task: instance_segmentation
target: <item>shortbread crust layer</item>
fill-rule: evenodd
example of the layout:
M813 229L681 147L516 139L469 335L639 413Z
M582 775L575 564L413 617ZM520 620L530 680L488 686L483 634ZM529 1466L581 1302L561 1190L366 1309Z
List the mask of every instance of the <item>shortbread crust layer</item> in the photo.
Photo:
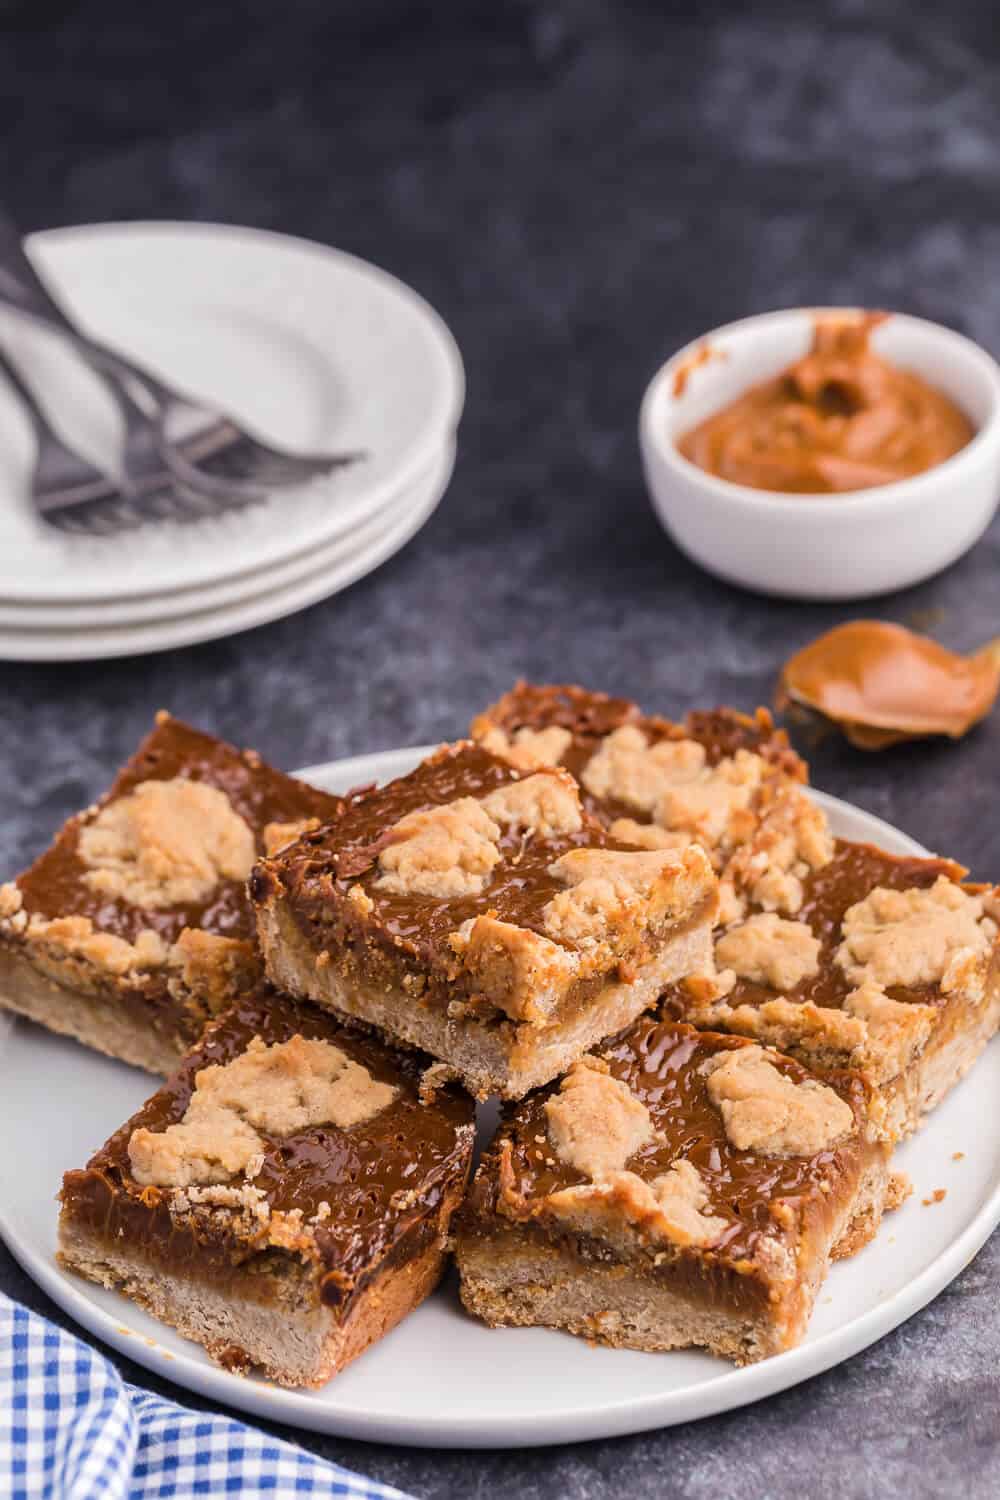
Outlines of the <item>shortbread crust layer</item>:
M786 1349L800 1340L831 1257L855 1251L875 1233L890 1194L889 1147L869 1121L870 1093L857 1074L815 1075L792 1060L748 1042L645 1018L575 1068L566 1080L507 1108L457 1221L457 1251L465 1307L491 1324L552 1325L612 1345L652 1350L698 1345L743 1364Z
M450 1218L465 1191L473 1140L473 1104L456 1086L423 1085L428 1059L395 1053L321 1012L265 992L243 1000L209 1029L175 1074L93 1157L85 1170L66 1173L61 1197L60 1258L71 1270L127 1294L232 1369L258 1369L287 1385L320 1385L431 1292L443 1269Z
M464 741L441 749L414 772L348 806L335 824L258 865L250 882L268 974L274 983L345 1015L362 1019L390 1038L424 1048L453 1069L480 1098L495 1092L511 1098L548 1079L600 1037L615 1032L652 1003L668 979L696 970L714 918L718 887L705 854L692 844L675 851L638 851L616 840L582 808L577 786L565 771L548 768L525 776L503 759Z

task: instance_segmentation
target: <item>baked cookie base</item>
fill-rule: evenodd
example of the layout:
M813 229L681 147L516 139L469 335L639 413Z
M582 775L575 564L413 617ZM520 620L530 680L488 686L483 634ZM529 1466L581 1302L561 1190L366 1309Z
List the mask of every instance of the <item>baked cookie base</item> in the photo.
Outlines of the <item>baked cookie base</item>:
M316 1297L314 1272L291 1255L285 1257L279 1274L267 1279L276 1295L270 1302L260 1301L261 1276L235 1270L224 1289L198 1277L170 1271L72 1221L64 1211L60 1226L59 1261L68 1269L90 1281L120 1293L188 1339L203 1346L214 1361L233 1373L259 1372L277 1384L293 1388L319 1388L396 1325L437 1287L447 1256L441 1235L414 1257L379 1274L355 1300L343 1323ZM455 1206L454 1196L447 1202L447 1215Z
M603 1245L596 1247L601 1259L578 1256L569 1240L501 1221L460 1233L456 1247L464 1307L490 1326L543 1326L558 1329L610 1346L657 1353L687 1347L701 1348L743 1366L792 1348L804 1335L813 1306L831 1260L854 1254L876 1235L885 1205L899 1201L884 1156L873 1158L824 1244L813 1246L810 1257L800 1256L796 1283L760 1310L735 1295L727 1306L720 1297L700 1301L688 1286L678 1286L669 1264L654 1273L639 1263L619 1260Z
M109 995L73 989L59 983L35 967L25 955L0 945L0 1007L37 1023L54 1032L74 1038L83 1045L157 1075L169 1075L196 1037L197 1026L185 1033L183 1016L177 1014L175 1027L165 1026L163 1014L155 1019L147 1002L141 996Z
M287 906L272 901L258 909L258 931L269 977L277 987L343 1017L364 1022L390 1042L424 1050L450 1068L476 1098L520 1099L529 1091L552 1080L587 1050L626 1027L653 1004L665 986L699 969L711 956L712 916L696 917L667 937L655 959L637 971L629 983L609 983L597 991L576 1014L542 1028L502 1020L491 1023L467 1017L455 1020L439 1009L420 1005L405 991L368 984L355 973L345 971L332 962L321 966Z

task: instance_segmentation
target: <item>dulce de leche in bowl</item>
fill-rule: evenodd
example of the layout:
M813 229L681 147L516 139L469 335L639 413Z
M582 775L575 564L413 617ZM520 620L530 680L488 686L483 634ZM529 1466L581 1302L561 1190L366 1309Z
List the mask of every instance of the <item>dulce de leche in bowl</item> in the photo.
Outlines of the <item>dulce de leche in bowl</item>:
M703 568L732 583L781 597L835 600L862 599L904 588L943 570L971 547L991 522L1000 496L1000 367L987 351L954 330L904 313L883 314L848 308L812 307L761 314L711 330L677 352L652 378L642 402L638 434L652 507L677 546Z
M917 373L900 368L871 348L871 334L889 315L873 311L851 320L829 316L816 316L810 351L776 376L760 382L678 439L680 453L707 472L735 483L773 492L805 494L853 491L888 484L922 472L953 456L971 441L975 429L965 412L949 397Z

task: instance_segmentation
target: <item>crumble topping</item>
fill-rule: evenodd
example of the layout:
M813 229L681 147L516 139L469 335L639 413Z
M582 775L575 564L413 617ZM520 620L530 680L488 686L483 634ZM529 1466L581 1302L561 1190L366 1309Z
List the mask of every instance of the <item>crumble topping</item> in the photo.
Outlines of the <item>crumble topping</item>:
M558 764L572 742L571 732L556 725L539 730L526 727L517 730L511 738L499 726L492 726L478 739L483 747L521 770L531 771Z
M376 887L400 895L426 895L445 900L462 898L480 894L490 873L501 857L496 841L500 836L500 829L478 800L463 796L451 803L406 815L391 829L395 840L382 850L378 860L381 874L375 883Z
M782 1156L811 1156L829 1148L855 1129L853 1110L833 1089L813 1079L796 1084L776 1068L763 1048L752 1044L715 1056L705 1066L709 1099L721 1113L727 1137L735 1148Z
M259 975L260 965L253 943L244 940L227 938L197 929L185 928L168 951L169 967L177 972L170 986L195 991L215 1014L231 1003L238 990L253 984Z
M961 988L975 988L980 963L993 944L997 926L984 914L982 899L963 890L959 885L941 875L931 888L899 891L879 886L845 913L842 930L843 940L834 958L851 982L859 986L871 983L884 989L895 985L910 988L938 984L945 993Z
M869 1033L877 1034L880 1052L896 1060L896 1071L901 1071L911 1056L926 1044L935 1023L936 1011L933 1006L894 1000L878 985L868 981L846 995L844 1009L848 1015L864 1022Z
M578 832L582 827L582 810L576 784L568 774L547 772L533 775L499 788L482 799L480 804L489 817L500 823L546 836Z
M546 1201L547 1210L585 1232L602 1233L613 1240L623 1220L655 1240L669 1241L677 1245L707 1248L716 1243L726 1227L726 1219L706 1213L710 1198L703 1180L691 1162L681 1157L667 1171L648 1183L635 1173L627 1170L613 1172L601 1180L564 1189L550 1195Z
M27 923L27 917L23 910L23 896L18 886L13 882L6 882L0 886L0 921L5 921L15 930L22 930Z
M206 900L223 879L244 881L249 875L255 858L254 834L221 790L203 783L175 777L172 781L141 782L132 793L107 804L79 833L78 852L87 869L83 879L93 890L136 906L154 909Z
M764 909L794 916L800 909L804 898L803 879L811 871L821 869L834 857L835 843L825 813L797 788L787 788L764 816L750 843L737 852L727 870L727 877L747 893L753 902Z
M593 1180L600 1180L621 1169L634 1153L653 1138L653 1125L648 1111L623 1082L612 1077L602 1060L586 1056L574 1064L561 1082L559 1093L547 1100L544 1107L548 1123L548 1133L556 1154L563 1163Z
M345 1129L370 1120L392 1102L399 1090L374 1079L368 1070L331 1043L295 1036L285 1043L268 1046L256 1036L244 1053L226 1065L212 1065L196 1073L194 1090L182 1120L159 1133L141 1127L132 1133L128 1148L134 1176L139 1183L178 1188L223 1183L246 1170L266 1146L261 1134L280 1138L327 1123Z
M760 784L764 763L760 757L740 749L735 756L723 759L711 769L703 768L695 779L668 788L656 809L655 820L669 829L689 831L710 846L724 842L739 843L751 832L755 821L749 811L752 796Z
M264 852L269 857L274 855L288 845L294 842L305 833L314 831L321 825L317 816L288 822L273 822L266 825L263 831Z
M579 957L544 936L488 915L468 919L449 939L450 945L494 1004L512 1019L544 1022L560 989L572 978L579 963Z
M623 725L607 736L582 773L581 779L584 786L593 796L622 803L652 815L667 792L676 785L694 780L705 768L706 752L702 745L692 740L664 740L650 746L643 731L634 725Z
M141 929L133 943L114 935L101 932L95 928L89 918L74 916L45 919L36 914L27 922L25 930L28 938L45 944L71 958L83 960L116 976L132 974L139 971L162 968L169 962L169 950L159 935L151 929Z
M804 979L818 973L820 943L807 924L778 917L772 913L754 914L740 925L729 930L718 939L715 950L716 962L721 969L731 969L740 977L784 991L793 989Z
M690 836L682 832L670 831L652 823L643 824L629 818L620 818L611 823L609 831L612 837L623 843L629 843L648 850L676 849L686 847L691 841Z
M552 898L543 909L542 917L545 930L561 940L581 944L593 943L606 938L613 927L626 919L648 901L655 885L668 869L680 870L680 863L673 851L615 851L600 849L575 849L564 854L549 866L549 873L570 887Z

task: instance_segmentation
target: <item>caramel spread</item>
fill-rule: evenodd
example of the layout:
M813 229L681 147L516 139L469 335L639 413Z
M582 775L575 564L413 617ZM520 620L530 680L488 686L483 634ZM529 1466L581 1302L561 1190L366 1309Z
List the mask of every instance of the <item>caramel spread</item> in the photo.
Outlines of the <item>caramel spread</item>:
M85 1170L67 1173L62 1192L64 1214L113 1238L121 1236L163 1267L223 1282L246 1264L260 1266L262 1295L282 1225L300 1225L295 1248L315 1262L324 1302L340 1306L390 1259L413 1250L414 1237L436 1233L435 1210L463 1179L471 1156L473 1107L458 1088L438 1089L431 1104L420 1103L420 1081L427 1059L416 1053L398 1054L316 1011L272 993L243 997L157 1093L95 1154ZM331 1046L382 1090L382 1109L346 1129L330 1121L317 1125L308 1120L259 1120L255 1157L238 1189L213 1190L208 1206L240 1197L253 1203L253 1214L198 1215L196 1194L179 1199L175 1190L150 1184L135 1172L128 1147L135 1137L159 1139L189 1116L199 1074L230 1069L255 1046L275 1050L297 1037Z
M923 472L951 457L970 441L975 432L968 418L949 398L915 374L895 367L870 348L870 333L887 315L878 313L858 319L817 319L811 352L774 378L761 383L678 439L681 454L702 469L721 478L758 489L795 494L849 492L883 485Z
M337 816L341 801L265 765L252 751L240 751L165 714L119 775L101 806L67 822L54 843L17 882L26 913L50 920L70 914L90 920L96 930L134 943L141 930L152 930L168 943L176 940L185 928L201 928L221 936L250 939L255 930L245 888L246 856L241 852L235 865L219 859L211 866L213 879L202 884L174 882L170 901L156 900L147 907L135 904L118 890L95 885L87 855L92 828L108 822L114 808L133 803L139 790L160 782L170 788L190 782L216 795L242 837L246 828L262 846L266 826L278 823L291 824L313 817L325 822Z
M468 741L440 749L411 774L347 803L337 823L304 838L277 860L259 863L249 883L253 899L265 904L280 887L298 924L314 945L348 962L352 955L378 983L402 965L411 979L420 970L422 1004L480 1003L485 989L479 966L494 946L509 956L504 969L540 978L543 968L558 989L572 977L607 971L644 941L647 923L664 924L674 887L682 907L685 889L709 895L710 871L701 851L637 851L617 842L581 806L576 788L564 770L548 767L522 779L509 762ZM593 944L595 923L615 949ZM591 920L583 932L581 902ZM471 963L478 978L465 973Z
M580 782L583 805L625 842L635 843L636 805L617 800L600 779L600 767L589 773L589 767L610 736L627 726L636 728L648 748L667 742L695 742L704 749L704 767L715 768L724 760L736 760L743 753L763 759L774 771L802 782L806 768L790 746L785 731L776 729L767 711L760 708L753 717L728 708L691 712L682 723L642 715L636 703L571 685L535 685L523 681L473 721L470 732L477 741L517 766L521 747L535 743L552 727L563 731L557 760ZM612 827L619 820L633 824L632 829Z
M681 1159L697 1172L703 1194L701 1210L719 1221L711 1263L690 1272L699 1285L715 1277L719 1294L731 1288L732 1270L753 1281L763 1240L794 1245L799 1235L826 1231L856 1183L869 1152L862 1130L867 1100L866 1087L856 1073L827 1072L821 1084L800 1064L774 1053L766 1054L769 1082L795 1097L800 1089L815 1091L834 1117L835 1130L813 1132L814 1139L793 1142L803 1149L776 1153L766 1148L749 1149L733 1144L712 1080L716 1071L739 1060L760 1058L760 1050L738 1039L718 1036L646 1017L601 1049L597 1064L607 1067L606 1079L627 1094L643 1125L622 1146L629 1172L647 1183L657 1182ZM505 1109L499 1132L474 1183L463 1219L472 1230L495 1215L543 1225L557 1230L565 1191L584 1185L592 1162L553 1147L552 1116L565 1096L565 1085L554 1084ZM576 1240L579 1253L587 1254L587 1243ZM754 1296L749 1285L741 1296Z
M907 739L936 734L959 738L991 711L1000 685L1000 650L996 641L968 658L956 655L934 641L898 625L872 620L856 620L834 628L796 653L783 667L776 701L783 707L793 701L837 723L851 742L862 749L879 749Z
M948 860L893 856L870 845L838 841L834 858L803 880L803 902L795 926L802 926L815 940L813 961L801 972L783 977L788 980L779 991L775 984L775 972L738 973L735 984L725 997L729 1007L744 1005L759 1007L780 993L798 1005L807 1002L840 1010L858 981L852 965L838 963L836 955L843 941L845 915L879 888L899 892L928 891L942 877L949 883L958 881L964 872L961 867ZM941 1005L945 1001L939 990L926 982L908 986L893 983L887 986L888 997L899 1001ZM667 1009L682 1018L691 1004L684 985L672 987L666 994ZM728 962L725 936L716 947L720 963Z

